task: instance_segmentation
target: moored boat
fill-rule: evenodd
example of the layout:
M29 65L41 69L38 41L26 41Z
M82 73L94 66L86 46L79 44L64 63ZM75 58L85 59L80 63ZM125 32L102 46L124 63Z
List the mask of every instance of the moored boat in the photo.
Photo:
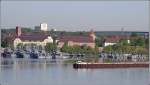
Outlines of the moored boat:
M82 62L78 62L74 64L73 63L73 68L77 69L80 68L78 69L83 68L136 68L141 67L148 68L149 66L149 64L147 63L90 63Z
M4 58L11 58L12 51L11 50L11 49L6 48L5 50L4 48L4 52L0 55Z
M24 58L24 56L23 51L22 53L19 49L16 53L16 58Z
M38 59L39 57L37 52L33 50L30 54L30 58L33 59Z

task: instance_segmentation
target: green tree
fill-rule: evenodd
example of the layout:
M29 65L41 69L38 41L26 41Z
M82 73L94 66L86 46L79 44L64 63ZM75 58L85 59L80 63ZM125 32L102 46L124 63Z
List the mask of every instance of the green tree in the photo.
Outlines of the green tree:
M145 47L149 52L149 39L145 39Z
M103 51L104 49L104 52L109 53L113 51L113 49L111 45L104 47Z
M102 36L100 36L96 38L95 41L96 46L101 47L103 46L104 37Z
M17 46L18 49L23 49L23 43L19 43Z
M52 43L47 43L45 47L45 51L49 53L51 53L53 51L57 49L57 45Z
M61 52L67 52L68 46L68 42L65 42L61 49L60 48Z
M131 40L131 45L134 46L145 46L145 39L142 37L138 36L136 37L132 37Z
M25 33L32 33L34 31L30 28L22 28L22 32Z
M138 36L137 33L135 33L133 32L130 37L137 37Z
M65 42L63 46L60 50L62 51L60 52L73 53L78 53L76 54L80 53L91 54L97 54L98 52L98 48L92 48L85 45L81 46L77 45L72 46L68 46L67 42L66 44Z
M5 40L1 42L1 47L5 48L8 47L8 42Z
M11 45L11 40L10 36L6 35L5 36L7 37L0 39L2 40L1 45L1 46L5 48L6 47L10 47ZM3 37L3 36L2 35L2 37Z

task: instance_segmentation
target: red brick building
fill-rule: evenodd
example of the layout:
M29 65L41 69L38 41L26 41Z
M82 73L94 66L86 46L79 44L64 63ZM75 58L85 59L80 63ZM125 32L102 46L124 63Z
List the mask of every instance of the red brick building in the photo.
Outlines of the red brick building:
M119 42L121 41L119 40L127 40L128 43L130 43L129 36L109 36L111 37L106 37L104 41L104 46L114 45L115 44Z
M58 42L58 47L61 48L64 44L66 41L68 44L68 46L72 46L77 45L81 46L85 45L91 47L91 48L95 48L95 39L96 37L94 32L92 32L94 31L90 32L88 36L63 36L59 37Z

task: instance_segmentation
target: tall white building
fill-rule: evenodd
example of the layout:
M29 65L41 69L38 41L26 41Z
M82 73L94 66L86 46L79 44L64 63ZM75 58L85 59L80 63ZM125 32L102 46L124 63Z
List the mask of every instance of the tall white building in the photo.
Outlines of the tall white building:
M47 31L48 27L47 23L42 23L41 22L40 27L42 31Z

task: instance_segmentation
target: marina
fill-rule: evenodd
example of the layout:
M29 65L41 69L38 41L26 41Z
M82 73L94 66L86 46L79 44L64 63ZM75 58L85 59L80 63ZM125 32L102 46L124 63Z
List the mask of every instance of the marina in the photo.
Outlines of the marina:
M0 85L150 85L149 64L149 27L148 23L149 1L139 1L141 2L133 1L100 1L72 1L74 2L66 1L52 1L28 2L16 1L12 3L7 1L3 0L1 8L2 17L1 36L0 61Z

